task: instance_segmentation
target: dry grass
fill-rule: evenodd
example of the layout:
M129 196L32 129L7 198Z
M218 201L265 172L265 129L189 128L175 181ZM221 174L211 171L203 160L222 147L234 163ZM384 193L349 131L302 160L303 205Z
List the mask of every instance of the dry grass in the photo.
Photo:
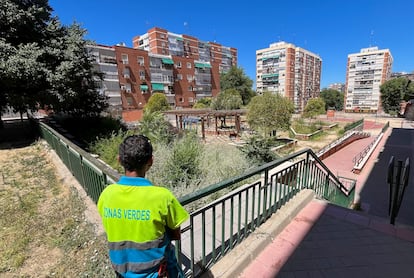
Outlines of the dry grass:
M0 277L114 277L107 256L106 242L103 234L97 235L93 226L87 219L85 213L85 203L74 187L65 184L65 180L59 178L46 146L36 143L31 146L17 149L0 150L0 201L1 205L0 216Z

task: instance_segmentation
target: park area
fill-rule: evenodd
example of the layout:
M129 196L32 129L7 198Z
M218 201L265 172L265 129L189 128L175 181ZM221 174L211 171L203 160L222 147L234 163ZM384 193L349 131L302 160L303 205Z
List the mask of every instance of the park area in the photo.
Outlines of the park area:
M30 276L34 273L40 277L112 277L113 274L107 258L106 244L94 203L90 201L76 184L73 178L54 153L44 142L28 137L27 129L15 129L7 126L1 131L0 154L0 201L3 205L0 214L0 235L2 239L0 247L0 277L21 277ZM304 148L311 148L316 151L338 138L338 128L358 119L354 117L343 118L337 117L331 121L338 123L338 127L324 131L323 135L311 140L298 140L295 149L290 151L297 151ZM206 143L213 146L217 144L231 146L237 139L231 139L227 136L209 135L206 139ZM365 125L373 131L379 128L390 119L372 118L365 121ZM289 133L278 133L280 137L288 137ZM14 136L6 136L7 131L12 131ZM329 120L323 119L324 123Z

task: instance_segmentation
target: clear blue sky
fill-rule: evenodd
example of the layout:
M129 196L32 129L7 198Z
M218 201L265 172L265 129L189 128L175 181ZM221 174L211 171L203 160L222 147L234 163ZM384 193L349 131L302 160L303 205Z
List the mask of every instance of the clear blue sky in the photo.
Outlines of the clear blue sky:
M301 0L286 1L268 0L243 1L225 0L190 1L186 0L171 1L99 0L50 0L49 3L54 10L54 15L58 16L64 26L76 22L89 32L86 37L100 44L111 45L123 42L131 48L133 36L145 34L151 27L160 27L174 33L191 35L203 41L215 41L225 46L238 48L238 65L255 83L255 54L257 50L269 47L270 43L281 41L292 43L319 55L322 59L321 89L332 83L345 82L347 55L359 52L361 48L377 46L381 49L390 49L394 59L393 72L414 72L414 0L315 0L311 1Z

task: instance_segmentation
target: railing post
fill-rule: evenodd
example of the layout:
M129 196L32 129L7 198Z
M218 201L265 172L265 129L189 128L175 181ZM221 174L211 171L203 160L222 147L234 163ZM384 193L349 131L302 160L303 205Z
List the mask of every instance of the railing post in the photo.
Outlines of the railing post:
M389 184L389 204L388 209L389 207L390 224L395 225L395 220L399 212L406 186L408 185L408 181L410 168L410 162L409 158L406 159L404 167L403 166L402 161L398 161L396 166L394 166L394 159L393 155L390 159L388 169L387 181ZM396 175L393 174L396 169Z

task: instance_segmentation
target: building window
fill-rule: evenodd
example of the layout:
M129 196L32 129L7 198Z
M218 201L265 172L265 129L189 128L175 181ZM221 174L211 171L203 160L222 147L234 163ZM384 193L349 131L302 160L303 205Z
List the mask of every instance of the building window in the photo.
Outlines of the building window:
M182 80L183 78L182 74L177 74L177 80Z
M188 91L193 91L193 86L189 86L188 89Z
M191 75L187 75L187 81L190 82L193 80L193 76Z
M141 70L139 72L140 80L145 80L145 71Z
M133 98L130 96L126 97L126 98L128 106L133 106Z
M192 66L190 62L187 62L187 68L190 69L192 68Z
M129 83L128 82L125 86L126 92L130 92L129 93L132 91L131 88L131 84Z
M126 54L122 54L121 57L123 65L124 64L128 64L128 55Z
M144 57L140 56L138 57L137 58L138 63L140 66L144 66Z
M179 62L181 61L177 62L176 66L177 68L181 68L182 66L181 62Z
M124 78L130 78L130 72L129 68L125 68L123 72Z

